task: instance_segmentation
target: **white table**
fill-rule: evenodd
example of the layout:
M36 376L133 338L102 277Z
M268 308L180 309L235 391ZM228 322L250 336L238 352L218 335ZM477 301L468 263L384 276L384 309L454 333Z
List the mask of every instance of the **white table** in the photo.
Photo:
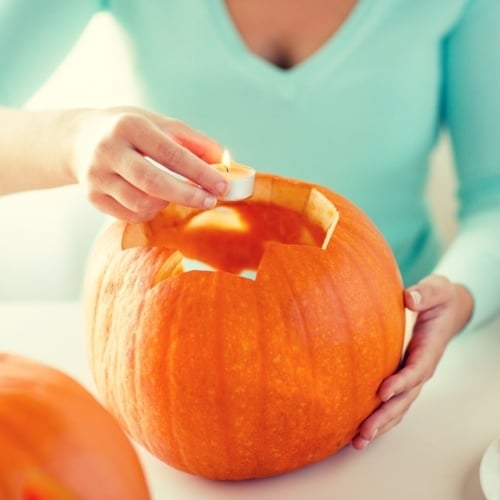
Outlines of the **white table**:
M161 463L144 450L139 451L151 488L154 500L232 500L236 499L283 500L483 500L478 477L480 457L490 441L500 434L500 317L486 327L457 338L451 343L433 379L429 382L400 425L378 439L362 452L347 448L320 463L292 473L269 479L238 482L215 482L185 474ZM81 306L77 303L0 303L0 349L29 356L64 370L95 393L86 359Z

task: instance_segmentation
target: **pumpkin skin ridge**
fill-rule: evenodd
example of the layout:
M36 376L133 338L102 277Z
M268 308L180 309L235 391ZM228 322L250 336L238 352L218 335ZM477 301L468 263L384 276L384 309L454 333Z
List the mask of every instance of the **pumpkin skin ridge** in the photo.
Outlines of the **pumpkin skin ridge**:
M215 326L214 328L216 365L217 367L217 380L219 384L216 390L216 393L226 395L230 390L231 383L228 376L228 367L231 363L226 361L226 359L231 360L229 353L229 344L225 341L224 314L214 314L214 320ZM223 430L230 429L231 436L235 434L232 417L234 413L234 402L227 398L223 397L218 407L220 424ZM226 303L232 304L234 299L227 300L227 295L222 284L225 280L220 273L216 273L211 280L215 291L214 296L219 297ZM223 441L223 448L220 453L225 455L227 471L226 475L229 477L232 473L231 466L237 458L231 449L236 447L230 445L230 440L226 437ZM247 283L250 288L254 285ZM217 292L221 289L221 293Z
M174 465L178 468L187 472L197 470L197 473L206 477L212 477L215 479L230 479L232 474L230 469L232 464L231 453L226 451L226 457L224 461L226 470L222 475L215 472L209 462L205 462L204 468L198 468L194 466L188 468L179 464ZM206 283L205 289L210 286L216 286L217 281L221 279L224 280L228 279L233 280L243 280L249 289L251 286L251 280L227 273L213 273L210 277L210 272L200 271ZM226 404L212 415L216 425L220 426L223 430L228 425L224 413L228 407ZM189 281L190 273L196 274L199 271L191 271L180 276L175 279ZM215 374L216 384L220 384L221 378L220 370ZM221 445L226 450L228 445L226 438ZM220 350L220 356L223 356L224 350ZM218 339L215 343L220 344L222 340ZM214 334L214 338L218 338L218 334ZM189 285L184 287L189 289ZM205 436L209 433L204 433ZM219 390L220 393L220 385Z
M253 281L243 277L230 274L223 271L213 271L193 270L175 276L171 279L167 279L156 283L153 287L146 291L145 296L148 301L153 300L150 294L160 293L161 295L163 287L167 287L167 289L177 285L177 281L185 281L189 283L190 280L196 278L196 275L202 275L207 284L204 288L211 286L214 287L217 285L218 275L226 275L233 280L244 280L248 282ZM190 461L186 454L181 452L183 450L182 441L177 436L176 440L179 446L179 450L184 457L176 466L179 469L188 471L193 468L187 465ZM220 411L220 421L224 421L224 411ZM176 434L175 425L172 425L172 431L174 435ZM231 459L226 459L226 463L231 463ZM153 449L151 451L158 456L158 449L155 453ZM225 452L229 456L231 455L230 450ZM181 299L177 297L175 301L180 301ZM221 427L225 428L225 424L221 424ZM216 351L222 353L222 349ZM188 288L189 284L185 287ZM221 373L219 376L222 377Z
M372 283L370 279L365 279L366 286L372 289L374 293L369 295L374 297L383 296L381 287L387 288L389 283L398 282L402 284L402 278L398 268L390 269L378 266L380 259L377 253L385 248L377 248L377 252L374 251L375 246L371 245L367 245L363 254L363 259L354 251L352 251L353 245L349 245L348 251L353 262L357 261L362 264L364 260L369 257L373 261L379 272L383 271L386 279L381 279L379 283ZM402 285L400 292L397 298L398 307L404 309L404 299ZM406 319L404 313L401 317L401 328L404 332ZM346 240L347 239L354 240L351 233L346 239L342 233L339 238ZM404 339L401 339L400 350L402 356L403 343ZM388 349L383 349L383 355L388 357ZM387 347L387 335L384 335L385 347ZM369 225L365 222L365 229L369 229ZM386 258L390 257L386 249ZM391 293L386 293L386 296L390 297ZM390 290L385 290L385 292L390 292ZM368 220L369 224L372 222Z
M327 451L323 451L322 454L317 457L314 461L315 462L332 454L336 450L331 450ZM341 448L349 441L344 438L338 438L341 442ZM307 250L312 253L318 253L319 249L311 247ZM279 258L276 258L274 262L279 263L283 262L283 257ZM377 404L375 400L372 405L368 407L371 410L375 408ZM362 414L363 417L366 417L370 412L369 410L365 410ZM332 435L332 431L326 433L321 437ZM283 250L283 247L276 245L275 249ZM352 434L355 430L350 430L347 434ZM301 467L303 465L297 465L293 468ZM309 259L312 261L315 259ZM337 444L337 450L339 447ZM325 262L323 260L322 264ZM337 441L337 439L334 440Z
M147 438L148 434L148 427L143 417L143 413L141 408L131 407L134 414L125 418L122 415L121 410L119 411L111 405L112 410L128 432L131 437L148 450L152 444ZM148 364L135 361L135 365L137 369L132 380L132 387L127 395L132 401L136 401L140 393L144 391L143 387L144 385L143 379L147 381L149 377ZM147 314L147 308L142 307L143 313L137 316L133 325L134 333L129 333L133 338L137 339L147 346L148 351L154 350L149 342L149 332L142 329L141 324L145 320L144 314ZM140 347L135 349L134 356L140 358L143 354ZM164 357L168 357L168 343L165 343ZM148 301L151 290L147 288L144 296ZM120 392L122 388L110 387L111 392ZM169 440L173 440L175 436L175 432L171 432ZM170 412L165 410L165 419L168 420ZM131 344L134 340L128 340L127 344ZM106 362L106 358L103 356L102 361ZM168 394L168 384L165 388ZM139 337L137 332L142 332ZM124 355L121 351L119 355Z
M345 446L350 439L346 438L346 436L339 436L330 431L331 432L322 436L318 436L317 440L322 440L326 441L332 439L337 443L333 446L329 452L325 452L324 455L310 463L314 463L328 456ZM337 299L335 303L335 310L340 310L340 317L345 319L345 307L341 297L339 297L337 293L333 293L336 290L332 290L332 294ZM327 262L336 268L335 255L331 251L330 242L333 246L332 239L334 238L330 238L328 245L330 251L331 263L327 261L318 260L318 264L326 269L325 275L329 273L326 266ZM351 401L359 401L355 394L354 380L351 379L350 389L346 390L352 395L346 397ZM352 366L353 366L352 345L351 346L351 354L347 359L351 361L351 369L353 373ZM348 388L349 380L344 379L342 385ZM352 434L352 429L345 434L350 437ZM328 288L332 288L331 283ZM333 308L333 303L330 304Z
M92 325L85 324L88 331L95 331L97 327L99 312L100 298L105 277L101 270L106 267L108 261L115 252L121 249L121 238L116 238L116 235L122 235L127 223L120 221L116 221L103 231L102 236L109 237L115 241L114 245L105 244L105 239L97 239L88 258L84 278L83 289L89 289L89 282L95 289L94 298L93 302L88 300L83 301L83 312L84 318L93 317ZM87 336L87 357L91 359L97 347L90 342L94 338L91 336Z
M114 321L116 321L117 311L113 308L106 307L106 298L110 296L109 292L103 284L108 281L108 277L113 271L112 265L104 270L102 284L98 293L96 307L96 318L101 317L105 324L109 325L107 337L105 344L105 356L108 361L106 364L101 366L103 376L105 381L108 379L110 371L116 370L118 356L111 356L107 353L113 352L112 347L117 341L118 335L113 330ZM121 276L118 283L113 282L113 288L119 290L121 285L123 284L123 280Z
M340 237L338 235L334 235L334 238L332 238L331 242L333 246L333 249L335 246L334 241ZM392 368L387 374L388 375L392 372ZM371 412L368 412L364 415L367 416ZM401 305L402 303L402 292L401 294ZM390 278L394 279L394 275ZM403 317L403 322L404 320L404 315ZM330 245L327 246L330 248ZM394 368L394 370L397 366L397 365ZM376 407L376 404L373 406ZM340 225L342 225L341 223Z
M149 290L146 291L146 299L149 299L148 294L154 291L155 288L160 288L164 286L170 287L175 280L189 280L188 275L194 274L192 275L202 274L206 275L208 281L213 283L217 281L217 274L227 274L231 276L231 279L238 280L254 281L241 276L233 275L224 271L217 271L191 270L182 274L174 275L171 279L167 279L154 283ZM184 463L176 466L182 470L189 470L189 467L185 464L189 461L184 457ZM144 439L146 435L143 431L139 431L140 440ZM161 262L163 249L158 252L158 261ZM182 446L178 445L180 450L182 450ZM175 439L178 444L180 439ZM175 435L175 429L173 429L173 435ZM232 461L228 459L227 462L229 463ZM160 249L160 247L156 247L154 248ZM140 418L137 422L141 422ZM128 252L131 249L127 249ZM147 445L149 443L143 443ZM228 452L229 456L230 452Z
M168 290L172 290L174 294L176 290L182 290L183 286L186 290L193 289L200 289L205 290L197 285L197 280L202 279L206 289L207 283L220 283L221 290L224 291L224 286L230 291L232 286L237 291L239 286L245 284L245 289L254 290L249 294L255 293L257 297L257 301L261 310L257 314L263 316L267 313L262 305L266 302L266 294L261 295L259 291L262 282L271 282L273 274L266 276L266 269L264 263L268 262L282 265L281 275L286 275L283 271L283 262L278 259L274 261L269 252L278 254L290 252L295 252L298 254L305 249L307 255L314 259L312 256L322 256L321 259L331 259L335 265L337 258L336 253L338 249L335 243L342 235L343 229L346 225L351 227L346 229L349 233L355 226L352 221L356 221L357 213L352 209L347 199L345 203L332 198L333 196L331 192L326 191L324 195L339 212L342 215L335 229L332 237L322 249L319 245L310 246L299 243L294 243L272 242L267 244L260 258L256 271L255 279L235 275L223 270L206 271L200 270L192 270L186 271L171 277L164 275L161 280L158 280L156 272L161 268L162 262L156 263L151 260L144 260L145 265L155 267L156 271L154 272L148 269L146 273L150 282L150 287L144 290L145 294L145 299L142 303L144 312L150 305L150 301L155 300L159 300L163 296L168 302ZM289 460L295 460L294 455L288 457L289 463L280 469L276 469L271 466L266 468L266 462L265 457L259 455L254 457L255 465L250 465L248 461L241 465L242 469L240 471L236 463L233 468L224 469L227 465L223 466L217 475L213 470L199 469L189 460L187 461L192 463L176 464L169 463L173 466L189 472L217 479L243 479L251 477L267 477L280 473L287 472L292 464ZM263 318L260 318L254 326L258 330L259 340L257 352L260 354L260 360L255 362L261 364L261 375L257 378L259 382L254 384L260 386L261 382L267 388L269 388L269 378L273 376L269 371L268 366L271 353L270 337L273 327L266 321L262 322ZM372 245L365 244L376 256L378 250L383 255L379 258L382 262L382 267L393 266L390 262L390 255L380 241L380 235L377 231L376 237L370 234L374 230L374 226L366 222L366 216L362 215L360 228L356 228L355 235L360 234L362 238L361 241L367 241L376 243ZM255 420L262 422L263 429L259 429L259 436L255 440L259 439L261 443L260 446L267 440L266 435L272 434L273 427L269 427L264 420L269 408L273 403L272 398L272 394L264 390L260 389L264 394L259 401L258 406L254 411L257 415ZM144 247L137 249L138 255L142 255L146 250L149 252L153 249L164 248L168 259L168 252L180 250L169 247L156 247L148 244ZM394 293L394 287L398 287L396 273L391 274L387 272L380 279L390 279L391 284L388 288L392 295ZM317 461L331 454L333 452L317 451L313 461ZM224 349L220 347L215 351L218 356L224 357L224 353L231 352L228 346L224 345ZM94 360L94 364L106 364L106 357L110 353L103 355L102 350L99 355L100 361ZM140 390L137 376L134 382L134 392L140 396ZM120 412L128 412L126 398L121 398L126 405L119 405ZM344 431L346 436L354 431L357 426L352 424ZM127 248L127 250L121 251L115 256L119 261L131 248ZM176 324L175 328L182 330L183 326L176 322L181 321L176 318L169 317ZM154 328L154 323L145 322L144 325L148 325L149 328ZM312 462L306 462L296 465L293 467L297 468ZM314 337L314 332L308 330L307 337ZM173 446L183 448L179 444L179 438ZM286 313L278 313L272 316L276 318ZM336 447L340 446L335 439L331 438ZM302 310L299 306L299 310L303 316L307 309ZM226 378L230 372L227 371L222 373ZM223 400L222 406L227 405L229 401ZM363 232L368 232L369 238L365 238ZM245 455L238 454L237 456L244 460ZM352 355L346 357L346 360L352 359ZM389 321L391 318L384 318L384 321ZM136 352L139 361L141 355ZM280 292L279 285L277 285L278 294ZM311 346L308 346L310 359L310 351ZM392 329L398 330L397 325ZM178 317L185 317L183 313ZM279 416L277 412L277 418L279 423ZM398 315L399 313L399 303L398 301ZM382 318L376 318L381 322ZM382 364L387 363L383 359ZM355 382L351 379L351 385ZM402 293L399 294L402 300ZM320 193L322 189L317 189ZM117 386L116 390L121 390ZM303 437L303 442L307 439ZM141 279L145 280L144 275ZM230 450L229 456L232 455ZM251 203L250 199L247 203ZM129 254L127 258L131 258ZM211 277L208 273L212 273ZM254 280L254 284L250 283ZM185 449L184 455L187 453ZM149 253L150 257L153 254ZM391 309L387 308L388 312ZM139 344L142 341L138 340ZM96 345L99 346L99 341ZM265 348L265 351L260 350ZM118 364L118 357L116 361Z
M186 276L182 279L188 279L187 276L191 274L195 275L199 273L213 274L212 279L216 280L216 274L221 273L225 273L225 271L210 271L192 270L182 274L183 275L177 275L169 279L160 281L156 283L151 285L150 291L157 287L161 287L164 281L170 281L180 279L180 276ZM154 247L158 252L157 258L160 263L163 258L163 254L165 250L169 251L171 249L166 249L162 247ZM248 278L233 275L231 276L235 279L248 280ZM112 342L108 341L106 351L108 351L112 348L110 346ZM143 431L141 431L140 434L143 440L147 434ZM181 465L180 468L184 470L190 470L186 466ZM137 421L139 423L143 421L139 418ZM131 250L136 250L134 249L126 249L127 252ZM105 354L105 358L109 356ZM112 318L110 322L112 325ZM145 292L149 294L149 291ZM140 316L140 310L138 314Z
M213 391L215 400L220 399L220 404L208 405L211 411L207 411L205 416L206 420L211 422L211 426L215 436L210 434L210 429L200 435L199 439L218 442L213 447L218 456L218 460L227 468L232 459L228 443L222 433L228 426L229 420L227 415L229 404L225 397L219 398L215 395L227 394L227 382L221 362L224 358L225 347L222 339L220 326L221 322L220 315L215 314L215 309L207 307L208 314L204 316L204 320L208 320L207 334L200 340L213 345L212 354L214 359L212 374L206 373L204 377L212 383L206 383L207 387L201 387L192 393ZM185 455L190 455L196 471L197 463L201 474L214 475L210 461L202 457L198 451L194 458L192 453L185 449ZM204 284L203 289L211 295L209 290L214 290L214 295L217 296L216 291L220 286L221 273L204 274L203 279ZM189 431L179 429L180 434L190 435ZM177 364L180 365L184 356L178 356ZM186 272L186 280L193 279L194 275L190 276ZM181 326L180 331L182 337L185 333ZM182 405L181 396L177 401ZM178 381L177 388L181 386ZM223 295L220 300L225 300Z
M126 306L127 298L121 299L121 294L128 289L129 283L131 287L139 286L140 290L137 295L144 294L145 299L163 281L154 286L154 281L165 260L171 255L172 249L157 247L145 249L134 247L125 249L122 254L126 261L125 269L133 265L140 267L142 262L147 258L151 269L150 274L139 283L132 282L127 273L119 274L121 282L124 287L118 289L117 301L123 300ZM136 429L130 430L131 420L122 418L122 406L115 397L109 398L109 394L104 393L104 398L106 406L122 424L129 434L147 449L149 444L147 438L147 434L144 418L136 418L132 420ZM102 361L101 365L108 370L115 359L118 364L120 352L115 356L111 356L112 348L112 342L120 337L121 328L120 321L120 315L116 315L114 321L106 323L109 331L104 349L100 355ZM120 269L120 259L113 255L104 273L112 274ZM141 372L132 381L128 380L127 385L133 393L138 394L137 385L141 378ZM102 387L102 383L106 384L107 374L103 382L102 374L94 373L94 378L97 386ZM133 319L140 326L143 316L137 311ZM110 292L103 289L103 294L100 298L100 303L104 302L103 297L111 298ZM136 336L135 329L131 329L127 335ZM142 310L141 301L137 301L134 305ZM172 430L171 438L175 438L175 430ZM123 343L121 339L117 348ZM114 324L118 325L115 332ZM93 367L97 363L92 363ZM118 409L114 406L118 404ZM132 343L129 339L128 344Z
M387 282L401 281L401 276L398 269L395 275L388 268L381 268L384 273L385 278L376 283L366 277L367 271L362 265L358 265L359 269L364 269L365 278L364 281L366 287L372 289L372 293L367 294L369 298L377 298L379 306L384 304L384 300L380 301L377 297L383 297L384 294L380 287L387 287ZM354 246L353 243L345 246L344 250L347 255L348 253L353 264L363 264L365 260L370 259L376 266L379 262L379 258L372 245L366 246L362 255L352 250ZM388 335L384 335L382 338L385 348L381 350L383 355L387 358L389 352L388 345ZM336 240L350 241L355 239L352 234L347 235L347 238L341 233ZM398 296L398 306L404 310L403 292L401 288L401 292ZM400 328L404 330L405 324L405 317L403 313L401 317L401 324ZM402 338L398 350L402 352L403 345ZM386 376L390 375L398 367L396 365ZM361 233L369 225L365 224L365 228L358 227ZM380 315L374 315L376 319L381 320ZM386 360L382 360L382 364L387 364ZM385 296L391 297L390 292ZM343 233L341 227L339 232Z
M291 306L296 310L301 322L302 330L305 334L309 366L311 376L310 377L313 387L313 393L312 398L313 406L311 410L313 417L312 419L314 422L318 412L317 402L318 398L318 389L316 381L316 372L313 360L314 356L313 355L311 343L312 335L304 318L304 314L302 310L299 302L295 301ZM293 285L289 279L287 270L284 266L282 261L276 258L276 264L281 266L282 271L281 273L291 292L290 295L295 297L293 290ZM286 467L287 470L293 470L297 468L297 464L289 463ZM318 436L316 435L308 436L312 442L318 441ZM303 465L308 465L309 461L308 461Z
M177 461L176 467L182 470L189 470L193 467L190 461L189 454L185 452L185 448L179 433L179 430L171 416L173 413L177 413L175 394L175 382L170 377L163 375L162 380L165 390L166 395L162 395L163 405L166 405L164 411L170 430L171 441L173 444L169 447L178 450L178 455L174 458L169 459ZM156 362L158 371L165 374L172 363L171 359L174 347L172 342L164 342L164 346L160 351L156 357L159 361ZM150 289L146 293L145 299L150 303L156 303L156 297L163 292L163 287L167 287L166 293L176 285L168 280L163 280L156 284ZM174 452L170 451L166 455L163 450L164 446L158 449L153 437L151 445L148 449L157 457L168 456L172 456ZM179 336L179 328L173 328L168 332L169 338L175 338ZM174 320L178 314L177 308L172 307L173 312L172 325L181 324ZM142 430L143 434L142 439L147 439L147 432ZM175 301L180 301L182 297L176 296ZM151 435L156 436L154 430Z
M347 397L353 406L363 400L359 393L358 387L353 377L350 386L350 396ZM359 419L360 421L365 419L378 405L380 401L377 399L370 405L368 410L363 411L358 406L351 409L352 413L357 413L361 415ZM359 369L355 362L356 358L353 354L356 350L357 345L351 342L351 354L348 358L350 361L350 373L359 373ZM339 298L336 306L340 311L340 317L346 317L345 313L346 309L343 299ZM344 380L343 384L347 386L349 384L349 380ZM347 441L342 442L342 446L347 445ZM324 265L326 263L322 262L320 263ZM391 374L394 370L390 370Z

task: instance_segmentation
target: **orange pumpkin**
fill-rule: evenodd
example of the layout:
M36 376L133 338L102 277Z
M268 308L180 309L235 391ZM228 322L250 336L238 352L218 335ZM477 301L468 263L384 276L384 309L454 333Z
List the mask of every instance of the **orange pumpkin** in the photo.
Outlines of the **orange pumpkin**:
M404 310L401 277L389 246L366 215L345 198L320 186L258 173L254 197L240 202L222 204L206 212L171 204L147 224L113 223L100 237L89 260L85 283L85 313L91 366L100 395L130 435L160 459L176 468L209 478L238 479L272 476L324 459L353 439L359 424L381 403L375 394L381 382L397 368L401 355L404 331ZM183 258L204 262L214 269L183 270ZM245 270L256 270L254 278L239 273Z
M114 418L78 383L60 371L46 365L16 355L0 354L0 498L7 500L145 500L150 498L144 475L134 448Z

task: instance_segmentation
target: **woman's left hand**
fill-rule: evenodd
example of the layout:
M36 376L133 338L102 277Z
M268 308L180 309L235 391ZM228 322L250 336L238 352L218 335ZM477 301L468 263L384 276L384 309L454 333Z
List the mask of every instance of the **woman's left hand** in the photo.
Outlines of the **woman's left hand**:
M431 274L414 286L407 288L404 293L405 306L417 314L412 337L407 347L402 365L398 372L384 380L377 393L382 403L361 425L357 434L352 441L352 446L356 449L362 449L375 438L399 423L417 397L426 381L431 378L451 338L467 324L473 310L473 300L467 289L461 285L451 283L446 277Z

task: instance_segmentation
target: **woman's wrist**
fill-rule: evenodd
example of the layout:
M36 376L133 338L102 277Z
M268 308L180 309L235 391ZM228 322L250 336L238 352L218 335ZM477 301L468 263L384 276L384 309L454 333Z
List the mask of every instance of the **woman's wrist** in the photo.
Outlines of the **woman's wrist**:
M62 184L73 184L79 182L78 167L78 161L82 154L82 144L85 140L85 134L81 133L85 127L85 123L95 110L80 108L74 108L58 111L56 111L52 117L52 123L49 128L52 133L50 139L53 146L53 155L59 169L59 179Z
M76 183L76 178L72 170L70 157L71 143L74 139L74 124L77 110L54 110L32 111L20 109L2 108L0 112L0 121L9 124L0 138L0 194L6 194L21 191L49 188Z

